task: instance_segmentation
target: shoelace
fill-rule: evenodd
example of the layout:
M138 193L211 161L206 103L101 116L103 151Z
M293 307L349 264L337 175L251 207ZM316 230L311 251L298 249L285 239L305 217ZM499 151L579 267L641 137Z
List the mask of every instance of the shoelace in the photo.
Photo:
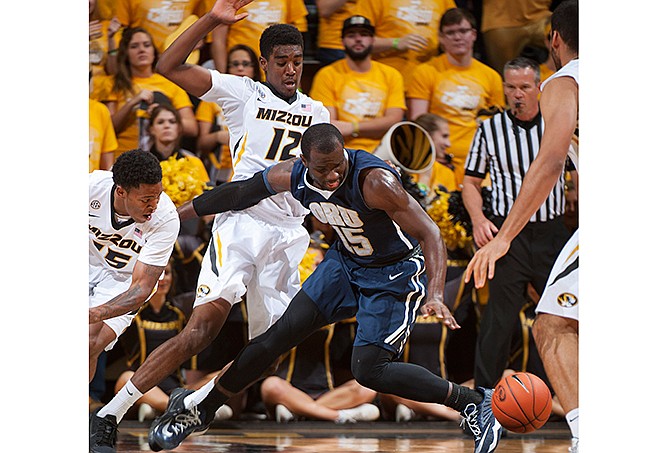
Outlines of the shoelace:
M174 428L177 433L185 431L189 426L193 426L198 425L202 423L200 417L200 412L196 405L185 414L180 414L176 415L174 419L175 421Z
M463 423L467 423L475 438L477 441L481 436L481 430L477 422L477 418L478 412L476 405L470 402L463 412L464 417L461 423L461 428L463 425ZM472 406L472 410L468 413L468 409Z
M116 441L116 437L117 427L111 422L106 419L101 418L102 422L102 426L104 429L100 434L100 444L114 446Z

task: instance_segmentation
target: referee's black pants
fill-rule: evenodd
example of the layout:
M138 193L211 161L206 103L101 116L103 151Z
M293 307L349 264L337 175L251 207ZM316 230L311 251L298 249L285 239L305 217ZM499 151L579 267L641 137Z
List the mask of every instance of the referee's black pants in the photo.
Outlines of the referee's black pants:
M474 373L475 385L492 388L501 377L511 353L511 346L515 330L519 329L519 313L525 304L528 283L532 284L537 293L541 295L555 260L570 236L562 216L549 221L529 223L511 243L508 253L497 261L494 278L489 281L489 298L481 319L475 354L475 368ZM499 229L505 217L496 217L491 220Z

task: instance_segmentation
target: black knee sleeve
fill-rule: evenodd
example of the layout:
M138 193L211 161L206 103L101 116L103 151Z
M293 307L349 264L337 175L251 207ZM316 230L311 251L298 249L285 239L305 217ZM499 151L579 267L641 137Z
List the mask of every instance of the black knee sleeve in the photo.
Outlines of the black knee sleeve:
M395 353L375 345L367 345L353 348L352 359L352 372L355 378L360 384L377 392L391 394L416 401L440 403L444 403L449 391L449 382L443 379L424 368L415 364L393 361Z
M373 345L353 347L351 363L351 368L354 378L362 385L371 389L382 392L388 393L379 389L385 385L385 374L386 368L393 358L393 353L384 349Z
M314 332L328 323L311 299L301 290L292 300L287 309L280 319L264 333L250 341L240 352L229 369L219 380L220 385L226 390L236 393L242 390L262 377L265 370L269 368L280 355L287 352Z

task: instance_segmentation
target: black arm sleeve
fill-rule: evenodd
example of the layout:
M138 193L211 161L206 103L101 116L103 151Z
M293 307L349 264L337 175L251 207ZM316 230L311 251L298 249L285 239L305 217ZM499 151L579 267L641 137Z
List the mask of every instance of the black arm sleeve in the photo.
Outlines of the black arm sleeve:
M264 172L259 172L250 178L246 180L225 183L210 190L193 199L193 207L198 216L210 215L228 211L242 210L253 206L263 199L268 197L276 193L265 180Z

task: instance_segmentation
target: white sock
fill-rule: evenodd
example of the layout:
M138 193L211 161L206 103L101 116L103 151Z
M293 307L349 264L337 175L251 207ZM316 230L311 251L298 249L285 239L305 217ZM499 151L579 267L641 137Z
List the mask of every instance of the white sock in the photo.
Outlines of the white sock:
M566 418L573 438L579 438L579 408L575 408L566 414Z
M217 377L214 377L199 389L198 389L189 395L184 399L184 404L186 409L189 410L204 400L205 398L211 391L214 388Z
M129 379L122 389L113 397L111 401L100 410L97 415L102 418L110 414L114 415L116 418L118 424L131 406L132 407L135 402L140 399L143 395L134 385Z

